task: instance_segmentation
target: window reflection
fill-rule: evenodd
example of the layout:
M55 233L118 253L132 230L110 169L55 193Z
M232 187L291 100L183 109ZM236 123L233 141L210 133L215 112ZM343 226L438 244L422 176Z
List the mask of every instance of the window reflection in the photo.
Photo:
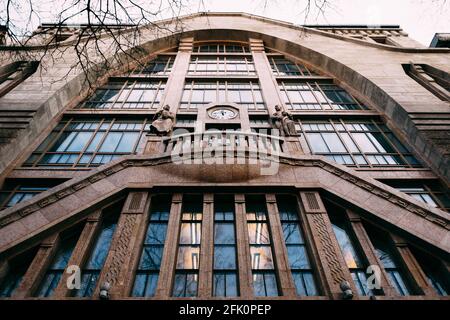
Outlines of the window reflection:
M271 240L267 216L266 202L264 196L246 196L246 213L250 250L253 279L254 294L257 296L278 296L278 286L276 278L275 267L272 254Z
M198 279L198 273L200 261L200 251L201 233L203 206L203 197L200 195L184 195L183 200L179 238L175 277L172 295L175 297L191 297L197 295Z

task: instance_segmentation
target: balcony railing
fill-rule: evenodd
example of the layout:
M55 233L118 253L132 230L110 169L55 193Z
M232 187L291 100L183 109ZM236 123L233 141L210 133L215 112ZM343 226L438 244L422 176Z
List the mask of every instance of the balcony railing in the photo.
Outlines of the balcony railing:
M233 131L206 131L208 132L182 134L169 137L159 137L155 135L147 135L147 141L144 153L158 155L172 155L183 156L192 155L200 152L202 153L209 152L216 157L218 153L228 154L233 153L237 154L242 153L251 153L265 155L295 156L303 153L298 137L284 137L273 135L269 135L251 132Z

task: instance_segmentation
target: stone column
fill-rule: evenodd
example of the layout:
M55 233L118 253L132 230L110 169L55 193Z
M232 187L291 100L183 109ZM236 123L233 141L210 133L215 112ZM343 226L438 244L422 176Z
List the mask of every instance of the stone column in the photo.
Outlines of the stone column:
M417 291L421 292L429 297L433 297L437 298L439 296L434 289L430 285L424 272L412 253L409 247L407 242L402 238L395 235L391 235L392 238L398 253L403 261L405 268L409 271L410 277Z
M179 232L182 207L182 193L177 193L172 195L172 201L166 237L162 261L161 263L159 279L155 295L156 298L165 299L169 298L171 294L172 284L173 282L177 256Z
M288 258L287 250L284 244L284 237L277 207L275 194L266 194L266 202L268 213L268 217L272 238L273 254L281 290L280 295L292 297L296 297L296 289L294 281L291 274Z
M71 256L66 268L72 265L76 265L82 270L86 261L89 256L91 247L95 241L95 237L99 228L101 224L101 210L98 210L89 217L86 221L86 223ZM53 295L56 298L61 298L69 296L72 291L67 288L67 281L68 277L72 275L64 272L56 289Z
M41 243L37 252L31 264L25 274L20 284L12 296L14 298L20 298L22 299L29 296L32 296L37 289L39 285L41 280L45 273L50 263L53 256L57 249L59 242L59 234L54 234L46 239Z
M179 44L177 56L176 56L171 73L169 75L161 104L161 106L168 104L171 108L171 111L175 113L177 112L182 95L186 75L188 70L193 44L194 39L192 37L181 39Z
M349 210L346 210L347 216L349 220L355 234L357 240L369 265L379 266L381 273L381 281L380 285L383 292L386 296L398 296L397 292L392 286L388 278L388 276L383 267L380 263L378 259L374 249L362 223L360 216L356 214Z
M116 227L108 255L105 262L104 267L99 277L97 288L94 293L93 297L98 297L100 288L106 281L111 285L110 294L111 299L121 298L127 295L133 279L133 271L131 265L132 259L135 255L135 252L138 245L139 235L142 234L142 229L146 227L146 215L144 214L148 209L148 192L130 192L126 200Z
M241 299L253 299L254 297L250 252L248 233L248 229L246 219L245 196L242 194L235 194L235 211L236 229L237 251L239 279L240 295Z
M203 298L211 297L212 289L213 257L214 249L213 251L214 241L214 194L204 194L203 199L203 206L202 229L201 242L200 255L199 278L198 297Z
M323 286L325 293L334 299L343 299L342 291L339 285L344 281L348 281L355 295L356 295L356 290L349 271L340 251L337 241L333 233L332 226L323 203L317 191L301 191L300 195L306 218L306 224L312 237L313 244L316 250L319 261L318 268L324 281Z
M250 46L256 71L259 78L259 82L261 87L262 92L269 114L273 114L275 112L274 105L281 105L282 102L279 96L278 84L277 83L264 50L264 45L262 40L250 38Z

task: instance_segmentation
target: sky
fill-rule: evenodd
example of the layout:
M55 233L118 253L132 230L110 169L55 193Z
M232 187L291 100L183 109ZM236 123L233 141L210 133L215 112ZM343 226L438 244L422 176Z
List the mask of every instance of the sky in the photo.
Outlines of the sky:
M387 24L400 25L411 37L425 45L429 45L435 33L440 32L450 32L450 0L309 0L318 3L326 2L330 4L324 8L323 14L313 6L306 19L304 10L308 0L119 0L123 7L122 13L125 17L132 12L139 14L134 3L140 4L150 11L159 11L162 7L164 9L150 20L172 17L181 14L187 14L202 11L237 12L245 12L298 24L367 24L376 25ZM29 34L41 23L53 23L58 22L58 14L65 8L65 16L71 17L67 23L87 23L85 7L88 2L94 5L109 5L116 0L11 0L18 5L10 8L13 26L21 29L23 35ZM0 24L4 23L6 1L0 0ZM184 4L182 10L172 5L180 2ZM30 15L29 7L32 2L35 13ZM123 23L130 23L135 21L123 21Z
M331 6L326 9L324 15L318 14L318 10L312 10L308 16L307 24L389 24L400 25L411 37L425 45L429 45L435 33L444 32L450 33L450 1L416 0L329 0ZM200 5L201 11L224 11L228 12L241 11L299 24L305 24L305 17L302 13L307 1L297 0L221 0L205 0Z

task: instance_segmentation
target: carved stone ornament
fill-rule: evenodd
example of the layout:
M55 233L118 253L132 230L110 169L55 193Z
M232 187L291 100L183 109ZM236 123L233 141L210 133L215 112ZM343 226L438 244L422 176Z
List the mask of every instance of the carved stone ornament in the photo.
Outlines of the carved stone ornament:
M276 105L275 108L276 112L271 116L271 121L273 128L277 129L279 130L281 135L286 136L296 136L298 135L295 127L295 121L294 121L292 116L288 111L282 110L282 108L278 105Z
M169 136L172 132L175 121L175 117L173 113L170 111L170 105L166 105L156 113L153 119L150 129L151 132L156 134L160 136Z

